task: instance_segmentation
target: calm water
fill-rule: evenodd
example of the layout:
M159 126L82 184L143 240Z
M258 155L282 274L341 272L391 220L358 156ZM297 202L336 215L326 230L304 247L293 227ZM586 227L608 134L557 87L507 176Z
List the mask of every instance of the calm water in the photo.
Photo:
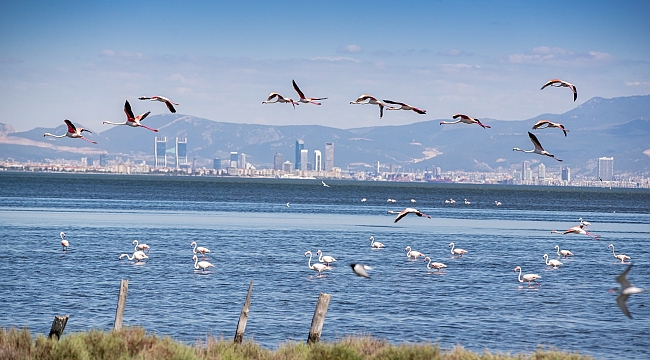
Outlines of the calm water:
M26 326L36 333L47 333L54 315L72 314L65 332L112 328L120 279L130 279L124 325L141 325L149 331L190 342L210 334L232 338L250 279L255 282L246 336L271 348L286 340L305 341L319 292L333 294L322 335L326 341L350 334L368 334L397 342L438 342L444 349L459 344L476 351L533 351L539 343L604 358L647 358L650 354L650 293L631 296L628 306L635 319L624 318L608 289L617 285L614 279L627 266L616 262L606 245L613 243L618 251L631 256L635 265L629 277L634 285L650 290L650 191L636 190L349 182L331 182L327 189L317 181L188 178L91 175L0 173L0 326ZM308 267L303 252L320 250L339 259L332 271L319 278ZM193 271L191 240L211 249L209 260L217 266L208 275ZM428 273L424 261L407 261L404 250L407 245L449 265L445 274ZM132 253L134 238L151 246L150 260L142 266L117 258L121 253ZM550 229L563 230L576 225L579 217L592 222L591 230L603 236L599 242L583 235L551 235ZM386 212L410 206L411 197L417 200L416 207L434 219L408 217L396 224ZM577 254L555 270L545 267L542 254L553 255L556 244ZM517 264L527 273L541 274L541 289L520 284L513 269ZM373 267L370 280L354 276L347 264L358 261ZM447 245L452 242L470 252L462 258L452 258ZM65 230L72 247L63 254L58 233ZM371 250L369 236L387 245L385 249ZM450 196L458 201L454 206L443 204ZM386 203L387 198L397 199L397 204ZM496 208L495 199L504 204Z

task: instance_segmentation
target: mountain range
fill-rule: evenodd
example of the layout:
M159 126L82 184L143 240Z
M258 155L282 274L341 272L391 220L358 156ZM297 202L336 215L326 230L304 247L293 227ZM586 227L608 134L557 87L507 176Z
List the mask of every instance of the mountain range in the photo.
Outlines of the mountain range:
M118 156L123 158L144 159L151 164L153 160L154 137L165 135L171 148L175 137L186 137L189 160L196 159L197 165L211 167L212 158L228 159L231 151L247 154L247 161L258 167L272 167L274 153L281 152L286 160L295 161L295 144L297 139L303 140L310 154L309 159L313 162L313 150L319 149L324 154L325 142L334 142L336 167L372 168L376 162L399 165L406 169L423 169L438 166L445 170L489 171L519 166L525 160L535 163L543 162L547 166L570 166L573 172L592 176L597 169L597 157L615 157L615 171L649 172L650 168L650 95L607 99L596 97L563 114L543 114L527 120L514 120L480 119L484 124L491 125L489 129L467 124L439 125L440 119L401 125L340 129L316 125L296 125L278 126L221 122L180 114L151 115L142 122L159 130L158 134L142 128L76 123L94 132L86 136L99 143L95 145L76 139L42 137L45 132L60 134L67 132L63 120L57 128L36 128L23 132L15 132L11 126L0 124L0 158L10 158L20 161L64 158L77 159L83 156L98 158L100 153L108 153L109 159ZM530 150L533 146L527 135L528 130L535 133L545 149L564 161L560 163L548 157L511 151L515 147ZM564 124L570 133L565 137L560 129L532 130L532 125L541 118Z

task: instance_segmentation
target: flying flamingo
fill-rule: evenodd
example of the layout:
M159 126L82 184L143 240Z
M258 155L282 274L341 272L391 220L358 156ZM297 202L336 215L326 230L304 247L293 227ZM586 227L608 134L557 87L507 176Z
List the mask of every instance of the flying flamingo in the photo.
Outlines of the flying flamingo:
M155 95L157 96L147 97L143 96L138 98L140 100L146 100L157 101L165 103L165 104L171 113L176 113L176 111L173 105L180 105L177 103L173 102L167 98L162 96L159 96Z
M405 247L405 251L408 253L406 254L409 259L412 258L415 260L417 260L417 258L421 256L423 257L426 255L418 251L413 250L412 251L410 246Z
M451 254L453 255L457 255L460 257L462 257L462 255L467 253L469 251L463 250L465 249L455 248L454 242L451 242L448 246L452 248L451 250Z
M633 265L629 265L627 269L616 278L616 281L622 285L619 290L619 294L616 299L618 305L621 310L624 314L630 318L632 318L627 306L627 300L630 295L645 292L646 290L632 286L628 279L627 280L627 275L631 269Z
M567 136L567 132L569 132L570 131L565 129L564 125L563 125L559 123L554 123L548 120L539 120L538 122L534 124L532 129L556 128L560 128L564 133L565 137Z
M274 92L271 92L267 99L268 100L262 101L262 104L279 103L289 103L293 105L295 111L295 106L300 104L297 102L290 98L286 98L279 94Z
M565 81L558 79L553 79L551 80L550 80L542 86L540 90L542 90L548 86L559 87L567 87L572 90L574 96L574 102L576 101L577 97L577 89L575 85Z
M127 257L128 260L131 261L135 259L138 262L145 260L143 259L148 259L148 256L142 251L137 251L133 253L133 254L130 258L128 254L121 254L119 258L120 259L124 258L122 257Z
M628 256L623 254L616 255L614 251L614 246L613 244L609 244L608 246L608 250L611 247L613 255L615 258L621 261L621 263L625 263L625 260L629 260L632 259Z
M65 252L69 246L69 244L68 240L65 239L66 235L64 232L60 232L61 242L62 248L63 246L63 251Z
M82 132L87 132L92 133L91 131L83 128L76 128L74 124L70 120L66 119L64 121L68 129L66 133L62 135L55 135L48 132L44 133L44 137L51 136L51 137L60 138L66 137L75 138L79 138L94 144L97 144L97 142L88 139L83 136Z
M320 249L317 251L317 255L319 255L319 262L324 263L329 267L332 262L336 262L337 260L331 256L324 256L323 257L322 252Z
M194 260L194 269L199 270L197 269L202 269L204 273L205 271L206 273L206 269L210 267L214 267L215 265L209 262L205 261L200 261L199 263L197 255L193 255L192 260Z
M211 251L207 248L203 247L197 247L197 244L194 240L190 245L192 248L193 246L193 252L194 254L201 253L202 257L205 257L205 254L210 252Z
M411 110L419 114L426 114L426 110L420 109L416 107L400 102L384 99L383 101L386 103L396 105L400 105L400 107L389 107L385 110Z
M378 105L380 110L380 120L383 116L383 114L384 108L388 109L393 108L384 102L370 95L366 94L362 94L362 95L358 97L355 101L351 101L350 104L365 104Z
M430 262L432 261L430 257L425 257L424 260L426 263L428 259L427 269L431 270L432 269L436 269L438 272L443 273L444 273L443 267L444 268L448 267L445 264L437 262Z
M150 246L146 244L139 244L138 240L135 240L131 243L135 245L134 251L145 251L148 253L150 249Z
M318 276L320 276L323 270L331 270L332 268L324 264L318 263L311 265L312 255L311 251L307 251L304 255L307 256L307 254L309 254L308 267L312 270L318 271Z
M299 95L300 99L297 101L304 103L311 103L317 105L321 105L320 101L319 103L314 100L323 100L328 98L306 98L304 94L299 88L295 81L296 80L292 80L292 83L295 90Z
M560 250L559 244L554 247L556 249L557 253L558 256L562 256L565 258L567 258L567 256L574 256L574 255L571 251L567 250Z
M519 270L518 281L521 282L528 282L529 287L531 287L531 282L535 282L537 285L542 286L536 281L542 277L536 274L527 274L523 275L523 280L522 277L522 270L520 266L517 266L514 270L514 272L518 272L516 271Z
M463 114L455 114L454 113L453 118L459 120L452 122L448 122L442 121L441 120L440 125L447 124L454 124L462 122L462 123L469 124L475 124L479 125L485 129L486 128L492 128L489 126L484 124L478 119L473 118Z
M599 240L600 235L592 233L583 229L584 225L579 225L568 229L561 234L580 234L589 236L597 240ZM557 230L552 230L551 233L557 233L559 234L561 232L555 231Z
M380 242L376 242L374 236L372 236L370 237L371 243L371 247L377 249L385 247L385 245L384 244Z
M418 210L414 208L406 208L400 212L397 216L394 221L394 223L396 223L407 215L410 214L414 214L420 217L424 216L430 219L432 217L426 214L425 214Z
M154 132L158 132L158 130L146 126L140 123L151 113L149 111L136 117L133 113L130 104L127 99L125 102L124 109L127 119L124 123L116 123L108 121L103 121L103 124L122 125L127 125L133 127L141 127L149 130Z
M560 266L564 264L559 261L554 259L549 260L548 258L548 254L544 254L543 257L547 266L552 266L553 268L557 268L557 266Z
M561 162L562 160L555 158L555 156L551 154L544 150L541 144L535 135L530 132L528 132L529 137L532 142L533 143L535 148L532 150L524 150L517 148L513 148L513 151L519 151L527 153L536 153L536 154L548 156L555 159L556 160Z

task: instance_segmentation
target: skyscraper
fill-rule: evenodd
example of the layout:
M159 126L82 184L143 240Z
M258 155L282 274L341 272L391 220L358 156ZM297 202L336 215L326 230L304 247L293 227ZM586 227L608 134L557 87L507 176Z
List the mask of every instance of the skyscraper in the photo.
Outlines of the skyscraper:
M177 136L176 141L176 167L179 168L182 166L188 165L187 148L187 138L178 138Z
M107 155L105 154L100 154L99 159L100 165L101 167L105 167L107 164Z
M613 167L614 157L602 157L598 159L598 176L600 180L605 181L613 181Z
M570 182L571 181L570 168L566 167L562 167L561 178L564 181Z
M304 148L304 141L302 140L298 140L296 141L295 152L295 169L300 170L302 166L301 163L301 152Z
M275 153L274 156L274 170L282 170L283 158L283 157L282 153Z
M334 167L334 143L328 142L329 143L325 143L325 158L324 169L326 172L331 171Z
M221 159L219 158L214 158L213 161L213 169L216 170L221 170Z
M247 160L247 155L244 153L240 153L238 159L238 168L244 169L246 168Z
M300 160L300 168L298 168L302 171L306 171L307 170L308 156L308 150L306 149L302 149L301 152L299 160Z
M231 152L230 155L230 160L229 167L232 168L237 168L238 162L238 152Z
M543 163L539 163L541 164L538 167L538 180L544 180L545 178L546 172L546 168L544 164Z
M523 161L522 164L522 171L521 169L522 175L522 180L525 181L532 180L532 172L530 168L530 162L526 161Z
M155 167L167 167L166 150L166 141L167 141L166 137L155 137L154 158L155 156Z
M322 171L322 155L320 150L315 150L314 153L314 170L319 172Z

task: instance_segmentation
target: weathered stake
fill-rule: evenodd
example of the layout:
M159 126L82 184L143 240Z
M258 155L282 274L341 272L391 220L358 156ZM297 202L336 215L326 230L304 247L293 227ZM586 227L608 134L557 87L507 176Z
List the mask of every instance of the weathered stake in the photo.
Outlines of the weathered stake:
M118 302L115 319L114 324L114 331L118 331L121 330L122 326L123 319L126 300L128 289L128 280L121 280L120 286L120 290L118 298Z
M248 291L245 303L242 309L238 323L236 333L234 338L234 342L240 344L242 343L247 321L248 316L250 307L250 301L253 284L252 279L250 282Z
M313 317L307 343L310 344L319 342L321 335L323 325L328 308L329 303L331 296L331 294L320 293Z
M70 315L68 314L69 315L61 316L55 316L54 320L52 324L50 332L48 336L49 338L53 338L53 336L56 336L56 340L58 341L62 335Z

